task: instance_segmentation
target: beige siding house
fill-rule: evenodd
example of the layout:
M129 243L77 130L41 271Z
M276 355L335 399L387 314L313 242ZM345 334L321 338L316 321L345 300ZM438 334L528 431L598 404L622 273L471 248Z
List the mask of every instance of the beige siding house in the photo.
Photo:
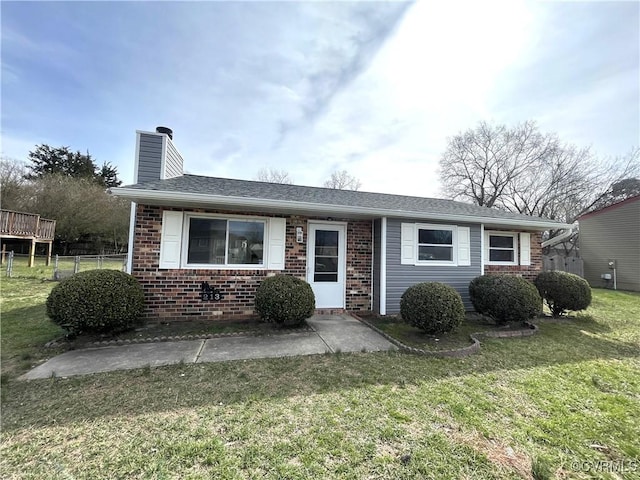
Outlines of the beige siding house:
M594 287L613 286L614 280L617 288L623 290L640 291L640 195L639 195L597 211L585 214L579 218L580 234L580 254L584 263L584 275L587 281ZM601 277L607 274L611 276L611 280L606 280ZM614 262L615 272L610 266L610 262Z

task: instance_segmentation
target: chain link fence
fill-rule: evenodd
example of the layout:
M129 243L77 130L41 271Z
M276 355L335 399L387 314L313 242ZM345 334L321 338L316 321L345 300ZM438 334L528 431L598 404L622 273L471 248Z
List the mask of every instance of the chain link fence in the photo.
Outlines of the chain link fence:
M126 271L127 263L127 254L106 255L52 256L50 260L46 255L34 257L34 267L29 267L29 254L17 254L12 251L6 253L1 260L2 267L7 277L14 278L32 278L36 277L57 280L61 280L81 271L100 269L112 269Z

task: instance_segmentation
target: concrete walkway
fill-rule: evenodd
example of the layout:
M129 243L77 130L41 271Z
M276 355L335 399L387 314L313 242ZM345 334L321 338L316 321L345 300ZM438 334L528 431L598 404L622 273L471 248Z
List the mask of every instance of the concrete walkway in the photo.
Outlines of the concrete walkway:
M306 321L314 328L316 332L301 332L268 336L224 337L202 340L167 342L93 348L70 351L57 356L30 371L20 378L29 379L49 378L53 375L60 377L138 368L149 366L153 367L181 363L200 363L233 360L319 354L339 351L344 352L375 351L397 349L394 345L359 321L348 315L316 315Z

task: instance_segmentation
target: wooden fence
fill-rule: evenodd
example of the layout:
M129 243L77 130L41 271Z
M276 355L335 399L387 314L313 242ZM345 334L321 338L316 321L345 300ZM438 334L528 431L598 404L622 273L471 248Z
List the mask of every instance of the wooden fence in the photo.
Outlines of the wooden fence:
M583 260L578 257L567 257L560 255L554 255L550 256L543 256L543 271L562 271L575 274L584 277L584 273Z

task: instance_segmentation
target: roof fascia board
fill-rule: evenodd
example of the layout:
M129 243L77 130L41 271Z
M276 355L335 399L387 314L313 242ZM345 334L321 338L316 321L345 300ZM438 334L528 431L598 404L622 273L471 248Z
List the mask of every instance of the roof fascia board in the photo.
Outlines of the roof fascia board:
M468 223L484 223L490 225L510 226L546 229L552 228L557 229L570 228L571 225L542 220L524 220L494 217L481 217L473 215L465 215L434 213L425 214L420 212L362 207L347 206L283 200L262 199L183 192L174 192L134 189L123 187L111 188L113 194L141 203L147 200L185 203L189 202L232 207L279 208L293 211L302 210L321 213L342 214L358 214L363 215L442 220L450 220Z

